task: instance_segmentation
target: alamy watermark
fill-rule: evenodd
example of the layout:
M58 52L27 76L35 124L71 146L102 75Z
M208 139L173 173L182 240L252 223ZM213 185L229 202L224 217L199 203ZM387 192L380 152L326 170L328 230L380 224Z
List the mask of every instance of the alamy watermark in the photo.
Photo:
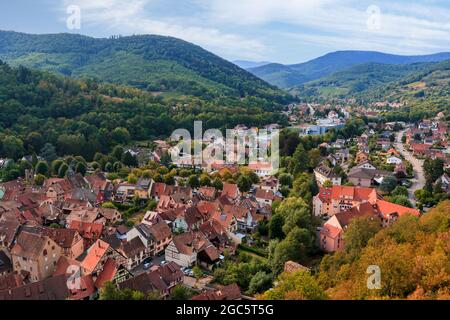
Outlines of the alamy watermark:
M67 7L66 12L69 15L66 21L66 25L69 30L77 30L81 29L81 9L79 6L75 5L71 5Z
M379 266L377 265L369 265L367 269L366 268L366 273L370 275L367 280L367 288L370 290L377 290L381 289L381 270Z
M371 31L376 31L381 29L381 8L375 5L372 5L367 8L366 12L368 16L366 23L367 29Z
M193 140L190 132L185 129L178 129L173 132L170 139L178 143L170 149L170 153L172 161L175 165L181 166L208 167L214 164L226 164L247 165L251 166L257 170L263 170L275 174L279 168L279 129L274 129L270 130L264 129L238 127L234 129L227 129L225 138L219 129L208 129L203 134L203 125L201 121L194 121L194 135Z

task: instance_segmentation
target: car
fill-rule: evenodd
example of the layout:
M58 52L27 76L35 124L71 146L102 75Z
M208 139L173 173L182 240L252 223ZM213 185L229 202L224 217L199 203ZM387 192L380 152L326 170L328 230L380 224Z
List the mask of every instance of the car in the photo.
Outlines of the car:
M144 264L146 263L150 263L153 259L150 257L147 258L143 260Z
M164 260L162 260L160 264L162 266L166 264L168 262Z
M193 270L189 270L188 274L191 278L192 276L193 278L194 274Z
M183 274L188 275L189 275L190 271L191 273L192 271L190 268L186 267L184 267Z
M146 270L152 267L153 263L149 262L145 263L144 264L144 269Z

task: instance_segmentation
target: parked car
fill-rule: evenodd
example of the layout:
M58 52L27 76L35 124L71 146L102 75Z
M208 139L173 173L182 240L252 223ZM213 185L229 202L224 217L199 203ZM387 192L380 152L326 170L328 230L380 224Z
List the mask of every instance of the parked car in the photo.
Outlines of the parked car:
M152 267L153 263L151 262L146 262L148 263L144 263L144 269L146 270Z
M143 260L144 265L146 263L150 263L153 259L150 257L149 257Z
M166 264L168 262L164 260L162 260L160 264L162 266Z

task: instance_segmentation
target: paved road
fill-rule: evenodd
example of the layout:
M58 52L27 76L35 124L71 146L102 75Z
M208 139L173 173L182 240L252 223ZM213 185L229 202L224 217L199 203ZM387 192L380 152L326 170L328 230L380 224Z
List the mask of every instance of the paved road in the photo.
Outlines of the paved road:
M401 139L406 130L402 130L396 134L396 140L394 144L396 151L397 149L405 159L412 164L414 173L414 177L412 186L408 189L410 202L411 201L415 206L416 202L414 195L415 191L423 188L425 184L425 177L423 169L423 164L424 160L420 160L415 158L412 153L405 149Z
M148 272L151 270L149 269L144 269L144 263L141 263L141 264L132 269L130 272L135 276L139 275L143 273ZM153 266L157 266L161 265L161 262L164 261L164 255L160 256L158 256L152 257L152 261Z

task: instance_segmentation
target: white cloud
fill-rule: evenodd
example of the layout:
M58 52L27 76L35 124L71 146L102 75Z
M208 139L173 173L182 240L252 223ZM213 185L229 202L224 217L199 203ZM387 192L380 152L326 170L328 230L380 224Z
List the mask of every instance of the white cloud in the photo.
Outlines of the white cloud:
M164 6L167 0L61 0L64 5L75 4L82 8L82 25L101 27L110 33L123 34L142 33L150 33L177 37L197 44L220 55L230 59L275 60L271 55L295 57L296 53L286 53L296 50L301 54L303 44L298 41L314 45L319 50L331 51L349 49L374 50L402 54L416 54L450 50L450 23L448 19L450 10L438 2L422 0L422 4L407 1L371 0L367 1L349 0L183 0L183 8L192 7L191 11L173 13L177 2L171 1L167 5L167 12L152 13L152 6ZM367 28L368 13L367 8L374 4L380 7L381 13L379 29L371 30ZM289 39L296 39L297 43L290 43Z
M183 24L182 18L176 22L169 18L164 19L161 17L151 17L146 9L147 5L151 4L152 0L131 0L127 1L115 0L63 0L64 6L73 5L78 5L81 9L82 25L93 26L101 26L113 32L121 34L156 34L176 37L194 43L228 58L232 58L241 57L249 59L260 59L263 57L262 52L266 51L265 46L257 40L246 38L240 35L223 32L216 28Z

